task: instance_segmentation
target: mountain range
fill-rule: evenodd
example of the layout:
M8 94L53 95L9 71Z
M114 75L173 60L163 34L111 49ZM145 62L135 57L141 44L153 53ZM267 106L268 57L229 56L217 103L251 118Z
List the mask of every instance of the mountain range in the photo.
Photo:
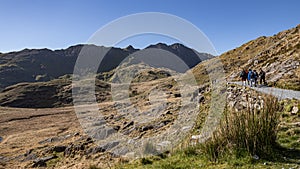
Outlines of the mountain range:
M243 69L254 69L259 70L261 67L267 74L266 78L269 86L296 90L300 90L300 42L300 24L294 28L280 32L270 37L263 36L248 42L217 57L204 53L200 53L181 44L168 45L161 43L155 45L151 45L144 49L135 49L131 46L124 48L112 48L101 64L98 73L96 83L96 95L98 101L109 100L110 90L109 84L114 78L115 68L128 56L134 53L143 53L150 49L161 49L176 55L184 61L192 71L198 83L203 84L209 83L207 68L215 66L216 60L220 60L224 71L224 75L227 81L234 81L239 80L239 72ZM0 94L0 106L19 107L58 107L72 105L72 94L71 77L77 57L84 45L76 45L63 50L35 49L31 50L27 49L17 52L0 54L0 87L2 91ZM132 80L134 83L150 81L171 76L162 69L158 69L146 70ZM144 70L143 64L139 69ZM126 72L127 68L120 68ZM47 102L42 98L48 98ZM97 48L104 48L102 47L93 46ZM136 68L132 69L137 72ZM127 64L126 62L121 64Z
M21 51L0 54L0 91L6 87L12 85L22 82L39 82L52 80L64 75L73 73L74 67L79 54L84 45L75 45L77 46L72 46L66 49L59 50L41 49L25 49ZM190 69L202 61L200 60L205 60L213 57L214 56L204 53L200 53L181 44L175 43L177 44L168 45L161 43L155 45L151 45L144 49L135 49L131 46L124 48L109 48L101 46L85 45L86 46L92 46L96 48L104 48L110 51L105 56L98 69L98 73L111 71L115 68L127 57L131 54L137 51L141 51L149 49L162 49L170 52L178 56L181 60L185 62Z

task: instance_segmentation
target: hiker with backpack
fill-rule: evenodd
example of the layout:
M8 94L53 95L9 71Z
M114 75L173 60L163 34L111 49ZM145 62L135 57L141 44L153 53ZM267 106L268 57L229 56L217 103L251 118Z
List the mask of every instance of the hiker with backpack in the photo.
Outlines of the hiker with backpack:
M260 85L264 84L265 85L266 85L266 81L265 78L266 74L262 69L261 67L260 69L259 77L260 79ZM262 82L263 82L263 83L262 84Z
M240 78L242 79L242 83L245 87L246 86L247 74L246 70L244 68L240 73Z
M252 83L251 79L252 75L252 70L250 68L247 75L248 82L248 86L249 84L252 88Z
M258 74L256 70L255 69L252 73L252 78L251 76L253 83L254 81L254 87L257 87L257 84Z

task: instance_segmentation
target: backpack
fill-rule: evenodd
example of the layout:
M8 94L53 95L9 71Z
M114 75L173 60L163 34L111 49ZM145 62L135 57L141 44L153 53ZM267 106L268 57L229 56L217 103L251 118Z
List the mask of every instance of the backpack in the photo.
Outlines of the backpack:
M256 79L257 77L257 72L252 72L251 77L252 78Z
M255 78L255 73L253 72L252 71L250 77L251 79Z
M261 77L265 77L265 72L263 71L261 71L260 74Z
M243 70L240 74L241 79L242 78L245 77L246 72Z

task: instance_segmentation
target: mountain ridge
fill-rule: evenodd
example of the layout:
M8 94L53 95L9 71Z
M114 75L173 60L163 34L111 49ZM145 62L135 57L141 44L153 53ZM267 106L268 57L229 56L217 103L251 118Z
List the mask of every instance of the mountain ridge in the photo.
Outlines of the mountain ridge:
M123 59L137 51L140 51L144 49L134 49L131 45L125 48L108 47L91 45L86 45L81 44L77 45L71 46L65 49L51 50L46 48L42 49L24 49L20 51L15 52L3 53L0 56L0 90L1 90L8 86L16 84L22 82L33 82L48 81L59 77L68 74L72 74L76 61L81 50L85 46L92 46L96 48L101 48L110 49L102 61L99 67L98 72L108 72L117 67L121 63ZM185 62L190 68L201 62L203 60L210 58L214 56L208 54L196 52L196 51L183 45L181 47L180 51L173 49L171 45L166 45L165 49L176 55ZM159 48L159 44L150 46L153 48Z

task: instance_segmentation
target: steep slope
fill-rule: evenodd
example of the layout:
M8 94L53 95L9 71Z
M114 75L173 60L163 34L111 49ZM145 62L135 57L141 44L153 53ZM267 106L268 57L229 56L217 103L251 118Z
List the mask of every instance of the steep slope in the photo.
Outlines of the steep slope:
M228 81L237 80L239 73L242 69L255 69L258 71L261 67L267 74L266 78L269 84L278 87L291 89L300 90L300 24L297 27L277 33L276 35L268 37L263 36L249 42L235 49L229 51L219 56L218 58L207 61L197 65L193 70L196 75L196 77L200 83L208 82L208 79L206 71L206 67L211 65L217 59L221 60L225 71L226 77Z

